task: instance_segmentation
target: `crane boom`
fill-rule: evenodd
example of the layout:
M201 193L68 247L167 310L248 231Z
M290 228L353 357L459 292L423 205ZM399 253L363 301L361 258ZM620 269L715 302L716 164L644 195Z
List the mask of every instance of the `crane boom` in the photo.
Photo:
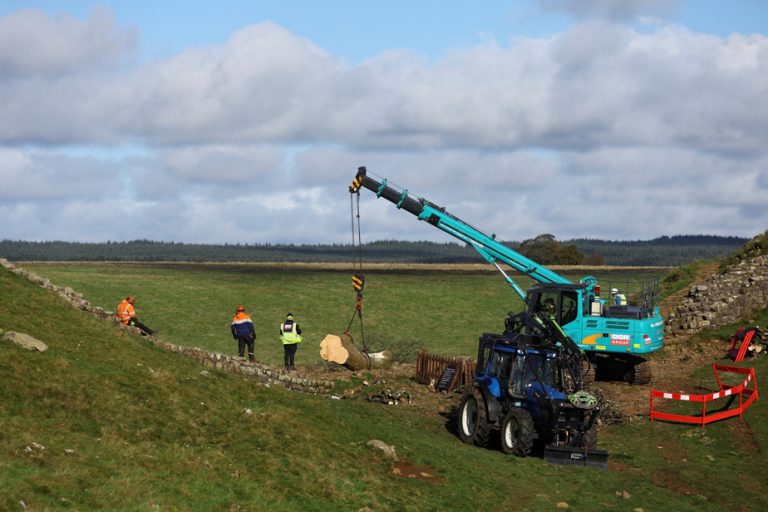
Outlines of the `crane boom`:
M498 263L503 263L538 282L546 284L574 284L570 280L522 255L495 239L495 235L489 235L465 222L436 205L425 199L412 197L407 190L399 190L388 184L386 178L379 181L369 175L365 167L360 166L350 188L350 192L356 192L362 187L375 192L378 197L382 197L395 204L398 208L403 209L474 248L484 259L495 266L523 301L527 302L527 295L514 280L510 278Z

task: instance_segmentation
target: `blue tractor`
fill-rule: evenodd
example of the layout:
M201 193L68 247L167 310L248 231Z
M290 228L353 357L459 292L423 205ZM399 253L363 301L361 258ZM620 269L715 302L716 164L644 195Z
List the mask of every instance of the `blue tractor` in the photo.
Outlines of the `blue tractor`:
M523 457L529 455L536 446L543 448L543 459L560 464L580 464L606 468L608 453L597 449L597 418L600 410L597 399L584 388L584 373L589 367L585 353L563 332L550 312L543 311L533 314L523 312L509 318L503 334L483 334L479 340L476 369L473 376L473 383L466 390L460 402L457 417L458 434L463 442L480 446L488 446L492 435L498 435L501 449L505 453Z
M529 318L546 308L551 303L554 308L553 316L564 332L584 351L596 370L595 374L604 374L611 380L620 379L633 384L645 384L651 381L650 363L644 356L662 348L664 339L663 322L658 305L658 278L652 278L637 285L637 290L628 296L633 300L611 302L600 297L600 286L596 278L588 275L576 283L537 263L496 240L495 235L489 235L454 216L426 199L413 197L408 191L396 188L383 179L373 177L365 167L360 167L348 190L358 195L360 188L366 188L427 223L447 233L475 249L485 260L494 265L526 305ZM526 292L502 269L501 263L537 282Z

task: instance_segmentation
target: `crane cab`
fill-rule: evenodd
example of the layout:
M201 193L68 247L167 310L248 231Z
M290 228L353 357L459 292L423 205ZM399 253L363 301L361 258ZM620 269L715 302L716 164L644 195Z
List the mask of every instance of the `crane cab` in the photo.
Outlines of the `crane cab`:
M553 317L566 333L587 355L595 367L598 378L617 379L639 384L650 380L650 366L642 356L660 350L663 345L663 321L658 307L648 303L637 303L619 306L610 304L601 298L590 283L582 284L540 284L532 286L527 292L528 312L533 313L543 311Z

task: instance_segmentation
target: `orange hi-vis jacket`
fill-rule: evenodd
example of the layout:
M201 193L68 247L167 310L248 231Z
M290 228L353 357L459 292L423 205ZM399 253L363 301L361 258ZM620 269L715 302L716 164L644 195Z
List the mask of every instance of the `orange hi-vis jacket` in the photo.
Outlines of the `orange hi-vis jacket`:
M231 323L231 330L233 337L246 336L255 336L255 330L254 325L249 315L244 312L237 312Z
M126 300L123 300L117 307L117 317L122 323L127 325L130 321L130 320L136 316L135 309L133 305Z

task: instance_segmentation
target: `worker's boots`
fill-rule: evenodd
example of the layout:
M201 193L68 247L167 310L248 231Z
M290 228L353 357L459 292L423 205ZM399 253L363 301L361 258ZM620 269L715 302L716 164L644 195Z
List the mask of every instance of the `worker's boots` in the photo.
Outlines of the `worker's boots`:
M248 357L249 362L253 363L255 360L254 354L250 354L249 352Z

